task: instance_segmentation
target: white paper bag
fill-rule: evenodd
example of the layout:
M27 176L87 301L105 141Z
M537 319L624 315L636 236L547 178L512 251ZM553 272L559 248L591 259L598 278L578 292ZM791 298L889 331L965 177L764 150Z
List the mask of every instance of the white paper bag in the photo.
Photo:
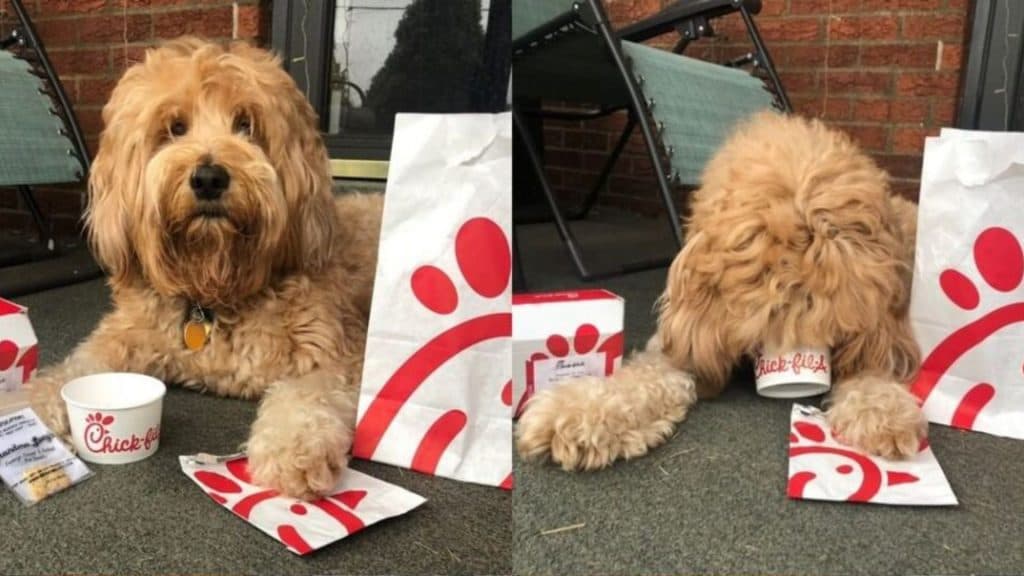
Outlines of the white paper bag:
M398 115L389 169L380 244L353 455L464 481L511 488L511 246L511 117L507 115Z
M939 138L926 140L919 205L918 230L911 309L910 314L915 336L923 352L921 371L911 389L920 398L929 421L1013 438L1024 438L1024 285L1024 257L1019 240L1024 232L1024 134L944 130Z
M804 499L902 505L957 505L957 500L927 442L922 442L918 453L908 460L894 461L872 456L840 443L833 437L824 415L815 408L794 404L791 415L789 462L788 496L793 499Z
M203 454L178 457L183 472L205 492L212 500L286 546L295 554L304 555L358 532L368 526L389 518L402 515L427 501L420 496L352 469L345 470L330 495L310 502L282 496L274 490L263 489L252 484L247 467L248 460L244 455L216 456Z

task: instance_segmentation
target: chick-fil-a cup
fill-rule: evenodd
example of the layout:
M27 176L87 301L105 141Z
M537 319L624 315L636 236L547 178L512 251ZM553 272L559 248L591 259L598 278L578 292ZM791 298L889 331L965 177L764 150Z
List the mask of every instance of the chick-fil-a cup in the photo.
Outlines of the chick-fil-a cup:
M783 353L773 354L763 354L758 357L755 366L756 390L761 396L783 399L800 398L819 395L828 392L831 386L831 371L829 350L822 348L801 348Z
M99 464L124 464L140 461L152 455L158 449L163 399L166 392L165 384L153 377L134 373L99 373L71 380L60 391L67 406L72 442L81 460Z

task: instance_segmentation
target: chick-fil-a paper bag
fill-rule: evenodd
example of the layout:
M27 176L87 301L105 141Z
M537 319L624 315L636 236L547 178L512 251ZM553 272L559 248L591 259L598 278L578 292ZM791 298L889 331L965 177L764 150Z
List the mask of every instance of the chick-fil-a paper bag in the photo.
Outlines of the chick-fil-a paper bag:
M511 248L511 121L508 113L451 115L401 114L397 116L387 186L353 452L355 456L469 482L511 488Z
M285 545L294 553L304 555L344 538L382 520L404 514L425 502L424 498L397 486L392 485L352 469L346 469L331 494L318 500L308 502L279 495L276 491L261 488L251 484L247 466L247 459L244 455L216 456L202 454L178 457L182 470L191 479L214 501Z
M879 504L932 506L957 505L957 500L927 441L922 441L918 454L906 460L889 460L867 454L837 441L833 436L823 413L816 408L793 404L789 441L789 473L787 493L791 499L801 499L874 503Z
M910 314L914 333L922 351L922 367L910 390L922 399L923 410L931 422L1024 440L1024 313L1024 253L1021 248L1024 218L1024 134L983 132L945 129L938 138L927 138L924 155L919 205L914 274Z

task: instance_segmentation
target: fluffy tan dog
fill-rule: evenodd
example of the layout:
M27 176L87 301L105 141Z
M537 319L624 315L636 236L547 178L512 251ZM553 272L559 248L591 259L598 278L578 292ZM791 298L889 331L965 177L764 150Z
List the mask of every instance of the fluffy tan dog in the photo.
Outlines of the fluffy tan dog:
M275 58L265 51L239 44L228 49L187 37L148 52L144 62L127 70L103 111L105 126L89 183L88 233L95 253L110 274L114 308L64 363L45 370L32 383L35 408L59 434L67 434L68 422L58 389L70 378L102 371L133 371L221 396L263 399L247 444L254 481L306 499L330 489L347 462L354 422L379 231L381 198L355 195L333 200L327 154L317 130L315 112ZM183 337L186 324L198 310L209 321L209 337L191 350Z
M905 457L915 453L927 428L920 407L905 385L919 366L919 353L907 320L916 219L916 206L890 194L887 176L845 136L816 121L765 112L739 128L706 167L700 189L694 193L686 243L670 267L666 288L660 299L657 335L612 377L582 379L533 397L517 428L519 453L525 458L551 458L568 470L601 468L620 458L637 457L663 442L698 398L713 398L723 390L736 363L763 348L769 352L805 345L832 349L833 389L827 414L832 427L845 442L885 457Z

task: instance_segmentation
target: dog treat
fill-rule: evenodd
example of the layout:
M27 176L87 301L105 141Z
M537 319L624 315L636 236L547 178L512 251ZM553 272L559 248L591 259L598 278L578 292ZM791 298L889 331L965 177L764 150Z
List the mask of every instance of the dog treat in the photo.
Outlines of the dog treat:
M25 408L11 414L0 417L0 476L8 487L27 505L34 504L89 477L92 473L81 460L74 456L54 434L46 428L31 408Z
M425 499L404 489L351 469L346 470L329 495L311 502L280 496L278 492L252 485L248 469L248 461L244 453L221 456L202 453L178 457L182 471L200 487L211 499L265 533L281 542L297 555L304 555L346 537L382 520L404 514L424 503Z

